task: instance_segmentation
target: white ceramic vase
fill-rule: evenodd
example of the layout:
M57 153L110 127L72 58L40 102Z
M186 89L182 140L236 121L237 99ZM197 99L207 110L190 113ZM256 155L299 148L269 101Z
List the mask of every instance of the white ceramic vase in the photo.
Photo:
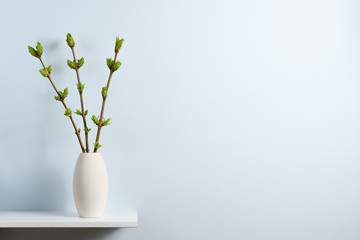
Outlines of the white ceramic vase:
M88 218L92 218L101 217L104 212L106 204L108 192L108 177L105 163L100 153L80 153L75 167L73 179L73 194L76 207L78 213L80 217Z

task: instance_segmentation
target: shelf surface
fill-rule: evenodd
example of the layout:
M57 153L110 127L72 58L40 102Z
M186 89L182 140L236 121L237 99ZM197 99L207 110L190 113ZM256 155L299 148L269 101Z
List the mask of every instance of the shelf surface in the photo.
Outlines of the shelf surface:
M99 218L80 218L76 212L52 211L0 211L0 228L110 228L133 227L137 227L137 211L109 212L105 213L103 217Z

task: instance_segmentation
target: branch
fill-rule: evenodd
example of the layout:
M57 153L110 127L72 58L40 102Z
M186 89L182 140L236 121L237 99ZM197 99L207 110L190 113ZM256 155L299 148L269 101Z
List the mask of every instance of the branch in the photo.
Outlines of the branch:
M41 58L41 56L38 56L39 59L41 63L47 74L47 78L48 78L55 91L63 105L65 109L69 109L68 108L66 104L64 99L60 94L51 78L50 74L44 64ZM69 117L75 130L75 133L77 136L80 146L82 150L82 152L86 152L85 151L80 135L78 128L77 128L75 123L72 117L72 115L69 116Z
M97 122L96 116L92 116L95 118L95 121L93 120L98 127L96 138L94 145L94 152L97 152L97 149L101 147L100 143L99 145L99 140L102 127L109 124L110 119L104 121L106 121L107 122L103 122L103 117L107 95L113 73L117 70L118 70L121 65L121 62L117 61L116 61L118 53L122 46L124 39L119 40L119 37L117 37L115 43L115 47L114 52L115 50L115 56L113 61L111 58L107 59L107 65L110 69L110 73L108 79L107 86L102 89L102 93L103 101L100 116L100 118Z
M102 128L103 115L104 113L105 105L107 97L107 94L105 95L103 95L103 100L102 105L99 122L97 125L98 127L95 143L98 143L100 137L100 133ZM112 76L114 72L114 70L110 69L110 71L107 84L106 87L106 92L108 92L108 91L110 84ZM115 52L114 62L116 62L118 52ZM94 148L94 152L97 152L97 146L95 145Z
M71 48L74 60L75 69L77 77L78 86L79 96L80 94L81 110L81 114L83 121L85 136L86 148L86 152L89 152L88 133L88 129L86 119L82 94L83 92L83 85L80 80L79 72L79 68L75 54L74 47L73 45Z

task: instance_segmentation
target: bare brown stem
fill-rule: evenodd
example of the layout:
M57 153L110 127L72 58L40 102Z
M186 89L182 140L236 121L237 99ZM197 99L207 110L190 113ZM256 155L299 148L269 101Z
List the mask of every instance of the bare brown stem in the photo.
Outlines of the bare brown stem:
M81 91L79 90L80 99L81 105L81 109L83 122L85 135L86 148L86 152L89 152L88 134L87 130L86 132L87 126L87 125L85 113L83 99L82 95L83 91L81 89ZM71 47L72 52L74 60L75 65L75 69L77 77L78 84L81 84L79 73L78 65L77 64L77 60L75 54L74 47Z
M97 126L98 126L96 138L95 143L99 141L101 129L102 129L102 123L103 117L105 106L106 100L108 93L108 91L110 84L111 79L114 72L111 68L110 73L108 79L108 81L106 87L107 93L104 97L103 95L103 101L100 116L99 122ZM115 65L118 53L118 52L115 52L114 63ZM94 147L94 152L97 152L97 149L99 148Z
M50 74L47 70L47 69L44 64L40 56L39 59L43 67L46 71L48 75L47 79L48 78L55 91L63 105L66 110L68 108L66 104L64 99L61 96L54 83L51 78ZM69 116L69 117L75 130L75 134L76 134L81 148L83 153L85 151L80 135L80 134L72 117L72 115Z

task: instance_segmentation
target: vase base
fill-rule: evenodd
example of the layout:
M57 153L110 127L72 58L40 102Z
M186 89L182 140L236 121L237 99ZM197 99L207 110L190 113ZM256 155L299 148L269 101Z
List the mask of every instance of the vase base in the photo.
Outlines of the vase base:
M104 216L100 215L102 216L83 216L79 215L80 218L100 218Z

